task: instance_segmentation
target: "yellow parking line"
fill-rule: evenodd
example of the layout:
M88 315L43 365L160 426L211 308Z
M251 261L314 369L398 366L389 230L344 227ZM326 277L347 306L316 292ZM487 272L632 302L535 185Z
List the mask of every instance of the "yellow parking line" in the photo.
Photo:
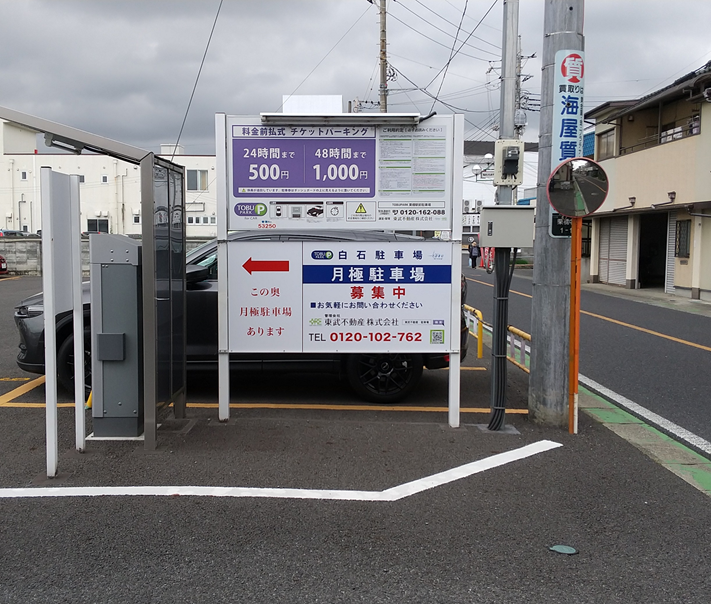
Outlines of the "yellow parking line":
M0 404L0 407L7 408L40 408L44 409L46 407L45 403L34 403L12 402L8 402L10 403ZM74 408L75 404L73 402L69 403L58 403L57 408Z
M0 282L14 280L19 279L19 276L14 276L12 277L6 277L0 278Z
M45 383L45 375L20 386L1 396L0 397L0 406L16 406L8 404L13 400L26 393ZM40 405L44 406L44 402Z
M691 342L634 325L617 320L604 316L586 311L580 310L581 314L587 315L596 318L646 333L672 341L700 349L707 351L712 351L710 347ZM532 298L532 296L527 294L511 290L512 293L528 298ZM473 279L467 279L469 280L484 285L493 286L492 284Z
M439 412L446 413L449 411L448 407L428 407L406 406L348 405L292 404L262 403L232 403L229 408L240 409L297 409L310 410L383 411L431 412ZM187 407L211 409L217 409L219 404L213 403L188 403ZM490 413L490 408L461 408L460 411L464 413ZM511 414L528 414L528 409L506 409L506 413Z
M21 377L16 377L14 378L0 378L0 381L29 381L30 379L31 378Z

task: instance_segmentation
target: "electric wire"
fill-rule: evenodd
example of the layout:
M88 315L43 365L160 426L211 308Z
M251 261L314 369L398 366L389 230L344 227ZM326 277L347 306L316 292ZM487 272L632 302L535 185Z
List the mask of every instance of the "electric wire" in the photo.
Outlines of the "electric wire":
M448 62L424 88L428 88L435 80L442 71L447 68L447 67L454 57L458 54L464 54L460 52L462 48L467 41L474 33L484 20L489 14L496 4L497 4L498 0L494 0L494 1L490 7L483 16L478 22L468 36Z
M418 0L415 0L416 3L422 6L427 10L436 16L450 24L450 25L455 26L455 24L448 20L443 17L438 13L434 11L429 7ZM501 47L497 46L497 45L477 36L471 36L489 45L494 47L496 49L501 51ZM500 57L500 54L495 55ZM471 17L467 17L473 20Z
M468 119L464 118L466 122L472 126L476 129L480 130L485 136L491 136L491 135L478 126ZM413 85L417 87L417 85L398 69L395 66L391 65L396 72ZM455 107L452 105L442 101L435 99L446 107L458 111L469 111L464 109ZM428 91L418 87L418 91L419 90L432 98L435 98L433 94Z
M416 29L396 16L389 12L389 17L397 21L412 31L438 45L450 49L447 45L440 42ZM459 49L457 54L473 59L485 62L489 62L489 59L486 59L462 52ZM438 75L443 70L441 69Z
M455 55L455 46L458 41L458 37L461 30L462 22L466 13L468 4L468 0L465 0L465 3L452 47L450 51L450 56L445 66L438 90L435 95L435 99L437 99L441 92L447 75L448 69ZM434 108L436 100L433 100L430 112L432 112ZM463 44L460 48L466 43L464 41Z
M516 248L512 249L497 247L495 253L494 268L495 272L493 328L492 335L492 367L491 412L488 430L495 431L501 430L504 424L506 410L507 362L506 348L507 342L508 308L509 292L517 254Z
M215 29L222 5L223 5L223 0L220 1L210 33L201 62L191 94L176 142L170 160L172 162L175 156L189 112L205 61Z
M326 59L366 14L370 9L370 4L367 8L332 47L326 54L317 64L298 85L283 101L277 110L277 111L281 110L287 100L292 97L307 80Z
M438 27L406 6L403 2L398 2L394 0L394 3L398 4L416 17L432 27L450 37L455 39L455 41L459 41L458 38L461 27L462 19L460 25L456 25L448 21L450 24L457 28L457 34L454 36L450 33ZM499 57L500 54L474 46L474 45L467 43L468 47L478 51ZM465 12L468 0L465 1Z

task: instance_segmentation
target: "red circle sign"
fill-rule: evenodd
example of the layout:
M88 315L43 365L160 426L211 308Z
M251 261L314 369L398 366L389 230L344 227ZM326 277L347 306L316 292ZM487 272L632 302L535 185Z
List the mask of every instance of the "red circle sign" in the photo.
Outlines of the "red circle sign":
M584 61L582 56L576 53L572 53L564 58L561 64L561 75L571 83L578 83L582 81L584 73Z

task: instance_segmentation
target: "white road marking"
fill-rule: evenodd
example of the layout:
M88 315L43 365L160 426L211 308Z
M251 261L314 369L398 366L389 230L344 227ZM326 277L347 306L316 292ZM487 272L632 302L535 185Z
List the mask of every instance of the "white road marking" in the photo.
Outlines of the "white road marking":
M672 422L598 383L591 379L579 374L579 379L580 383L609 399L615 404L628 410L667 432L709 454L711 451L711 446L709 442L691 432Z
M25 488L0 488L0 498L77 497L112 496L189 496L255 498L308 499L391 502L497 467L563 446L553 441L543 440L517 449L492 456L382 491L320 490L304 489L232 487L180 486L69 487Z
M689 444L708 454L712 452L712 446L710 442L642 406L589 378L579 373L579 382L588 388L592 389L618 406L624 408L653 425L671 434L676 438ZM530 355L530 347L525 344L525 354ZM515 346L519 347L521 342L515 340ZM485 325L485 329L491 333L491 329Z

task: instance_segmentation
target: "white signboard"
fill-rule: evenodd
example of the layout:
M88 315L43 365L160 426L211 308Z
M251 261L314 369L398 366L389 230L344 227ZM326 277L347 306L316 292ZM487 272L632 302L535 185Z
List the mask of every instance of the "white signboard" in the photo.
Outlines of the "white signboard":
M554 69L554 79L551 171L567 159L581 156L583 151L584 87L584 52L580 50L558 50L555 56ZM571 237L571 220L557 213L550 207L550 221L549 231L551 237Z
M369 230L400 229L448 230L452 228L452 201L454 138L454 116L435 116L416 126L389 125L377 126L270 126L262 124L258 116L227 116L225 139L228 184L227 205L227 230L278 229L350 229Z
M445 242L237 242L228 243L229 352L452 352L451 332L452 284L452 245Z
M301 242L238 242L228 243L228 295L229 311L228 340L230 352L302 352Z

